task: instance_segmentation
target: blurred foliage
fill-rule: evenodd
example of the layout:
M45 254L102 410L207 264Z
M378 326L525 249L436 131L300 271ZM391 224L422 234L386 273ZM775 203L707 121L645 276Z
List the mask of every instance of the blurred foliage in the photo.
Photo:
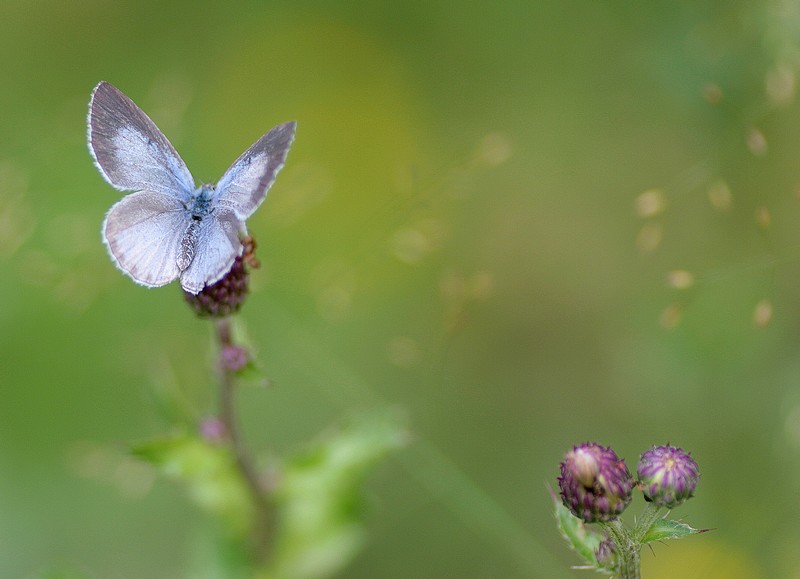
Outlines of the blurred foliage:
M364 511L360 488L363 479L371 466L390 451L401 445L405 438L395 418L386 415L361 418L352 422L348 428L327 437L310 449L289 461L282 470L276 496L279 507L279 527L276 547L266 577L307 578L330 576L344 567L365 543L367 534L362 523Z
M229 447L184 433L145 442L132 447L133 455L153 465L162 474L183 484L194 503L215 517L218 530L200 537L195 550L207 552L194 561L193 573L199 576L252 576L298 578L328 577L343 568L365 543L361 486L369 468L390 451L399 447L406 440L396 417L384 413L352 419L347 427L328 434L314 446L270 469L270 478L274 479L272 497L278 508L270 560L263 570L255 572L250 566L247 550L253 530L255 506Z
M800 107L796 99L800 42L800 2L787 0L752 3L626 0L475 3L436 0L401 2L82 2L11 0L0 5L0 65L6 85L0 97L0 383L5 397L0 409L0 576L31 576L49 569L76 569L88 576L175 577L193 565L204 518L182 492L121 451L119 444L169 432L162 409L190 423L214 410L208 328L183 307L177 287L146 291L116 272L98 240L103 214L119 196L98 177L85 146L85 113L90 90L100 80L112 81L154 118L199 180L212 181L254 140L277 123L298 119L297 141L266 203L249 222L263 264L242 314L271 387L241 391L244 436L254 448L287 457L345 414L397 405L407 412L414 441L368 477L367 543L343 576L569 577L573 559L554 526L543 481L554 481L564 452L575 443L594 439L630 458L644 445L672 442L692 451L703 473L698 492L681 515L717 531L642 554L646 576L792 577L800 566L796 475L800 469L800 304L796 298L800 271Z
M206 441L198 437L183 434L151 441L135 446L132 450L134 455L156 466L159 471L169 478L177 480L185 484L193 501L202 508L216 515L233 534L241 538L246 537L252 525L254 507L248 490L236 468L235 459L232 452L228 447Z

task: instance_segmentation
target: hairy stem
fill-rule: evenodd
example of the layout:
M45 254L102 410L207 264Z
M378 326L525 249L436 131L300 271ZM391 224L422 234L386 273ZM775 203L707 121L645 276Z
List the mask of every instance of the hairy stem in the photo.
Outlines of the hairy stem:
M227 368L221 359L226 347L233 346L230 321L227 317L216 321L216 333L219 344L220 358L219 368L220 374L219 407L220 420L223 424L226 437L234 454L237 467L251 493L255 509L255 518L253 531L254 555L257 562L264 562L268 554L273 520L271 507L266 497L266 490L263 486L249 451L242 440L238 429L234 398L235 382L234 373Z
M655 521L660 518L660 514L661 508L657 506L652 502L648 502L645 510L639 518L633 534L633 540L640 544Z
M609 534L616 546L618 561L618 571L620 579L641 579L640 562L640 545L632 540L630 532L623 524L621 520L618 518L609 522L601 523L601 525Z

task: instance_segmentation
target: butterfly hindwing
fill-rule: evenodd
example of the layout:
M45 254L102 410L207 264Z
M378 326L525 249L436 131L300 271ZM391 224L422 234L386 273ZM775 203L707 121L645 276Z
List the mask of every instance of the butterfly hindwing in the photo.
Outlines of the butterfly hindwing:
M195 242L197 249L189 266L180 276L182 288L189 293L197 294L206 286L217 282L230 270L236 257L242 253L243 249L239 234L245 232L245 227L242 221L231 211L222 207L218 207L204 218L196 236Z
M187 219L186 212L179 200L162 194L148 191L139 191L126 196L114 205L107 214L103 227L103 238L116 265L140 284L151 287L163 286L176 279L180 273L177 263L181 243L187 228Z

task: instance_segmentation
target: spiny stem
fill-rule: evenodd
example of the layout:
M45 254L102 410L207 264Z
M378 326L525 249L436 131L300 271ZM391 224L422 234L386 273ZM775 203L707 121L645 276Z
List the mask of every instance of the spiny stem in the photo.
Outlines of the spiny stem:
M221 318L216 323L216 331L219 344L220 358L219 368L220 374L219 406L220 420L224 427L225 434L235 457L236 465L251 493L255 508L255 518L253 532L255 558L257 562L264 562L268 553L273 519L271 505L266 498L266 491L263 486L249 451L240 436L237 425L234 399L235 379L234 373L227 368L221 359L226 347L234 346L229 318Z
M660 518L660 514L661 508L657 506L652 502L648 502L644 512L642 514L637 521L637 524L633 534L633 540L638 543L642 542L650 528L656 520Z
M633 542L629 531L623 524L619 518L600 524L609 533L616 547L618 560L618 570L620 579L640 579L641 575L640 566L640 545Z

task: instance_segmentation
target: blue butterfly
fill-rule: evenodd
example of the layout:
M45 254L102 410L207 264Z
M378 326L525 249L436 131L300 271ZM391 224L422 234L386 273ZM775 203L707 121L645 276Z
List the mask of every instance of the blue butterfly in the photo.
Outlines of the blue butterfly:
M243 252L240 237L246 233L245 222L261 204L284 163L295 134L296 122L289 122L275 127L256 142L233 163L216 185L204 184L197 187L189 170L170 142L147 115L117 88L106 82L100 82L92 92L88 117L88 140L90 152L102 176L117 190L133 191L111 207L102 226L103 240L116 266L138 283L150 287L163 286L179 278L182 289L194 295L221 279L230 269L236 257Z

